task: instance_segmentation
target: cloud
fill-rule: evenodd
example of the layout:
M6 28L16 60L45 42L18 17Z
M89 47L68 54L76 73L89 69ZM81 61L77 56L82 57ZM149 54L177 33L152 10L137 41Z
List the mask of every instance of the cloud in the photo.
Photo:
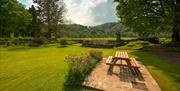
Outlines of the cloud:
M64 1L66 5L67 11L66 18L74 23L91 26L97 25L108 22L115 22L119 20L115 14L115 6L116 6L114 2L113 1L115 0L64 0ZM26 8L30 7L33 3L32 0L17 0L19 1L23 4L26 5Z
M91 26L101 24L107 22L114 22L118 21L118 19L116 15L115 14L115 2L114 4L113 0L67 0L65 1L67 8L68 12L67 13L67 18L71 20L73 23L77 23L79 24Z

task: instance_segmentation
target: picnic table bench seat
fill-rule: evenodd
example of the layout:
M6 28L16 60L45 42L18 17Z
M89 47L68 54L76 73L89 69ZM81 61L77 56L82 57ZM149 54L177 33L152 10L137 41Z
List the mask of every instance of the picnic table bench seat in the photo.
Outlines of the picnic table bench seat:
M140 76L140 72L139 69L140 67L135 58L130 58L131 68L132 66L132 71L134 75Z
M140 67L135 58L130 58L131 61L130 62L132 67L139 68Z
M113 60L113 56L109 56L106 61L106 64L111 64Z

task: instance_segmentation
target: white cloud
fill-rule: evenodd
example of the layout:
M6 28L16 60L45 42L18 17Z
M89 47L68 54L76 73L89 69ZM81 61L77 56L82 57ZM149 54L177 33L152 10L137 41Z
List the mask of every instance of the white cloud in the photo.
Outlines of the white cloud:
M115 14L115 5L113 1L114 0L67 0L65 1L67 8L68 12L67 13L67 18L71 20L74 23L85 25L96 25L101 24L107 22L112 22L117 21L117 18Z
M115 22L119 20L115 14L115 3L113 1L115 0L64 0L66 4L67 10L67 14L66 14L67 19L68 19L74 23L85 25L91 26L92 25L96 25L108 22ZM30 7L33 3L32 0L17 0L19 1L23 4L26 5L26 8Z

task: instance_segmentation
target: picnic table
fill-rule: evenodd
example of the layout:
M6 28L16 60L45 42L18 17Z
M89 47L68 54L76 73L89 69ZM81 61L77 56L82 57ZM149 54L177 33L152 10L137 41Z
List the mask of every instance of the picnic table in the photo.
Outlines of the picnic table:
M112 71L113 66L116 65L123 66L127 66L130 70L132 73L137 73L137 71L139 67L139 66L135 58L129 58L128 53L126 52L118 51L116 52L114 58L113 56L109 56L107 60L106 59L106 64L109 65L110 65L110 69L108 70ZM118 60L119 61L120 61L121 64L116 64ZM124 62L127 64L123 64L123 60Z

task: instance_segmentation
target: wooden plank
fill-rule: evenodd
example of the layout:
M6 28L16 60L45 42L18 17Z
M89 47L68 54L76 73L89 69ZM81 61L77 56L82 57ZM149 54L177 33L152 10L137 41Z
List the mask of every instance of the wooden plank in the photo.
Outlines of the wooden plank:
M137 66L139 66L139 64L137 62L135 58L133 58L134 61Z
M121 52L119 52L119 56L117 57L121 57Z
M128 55L127 51L126 54L128 59L129 58Z
M118 53L119 53L117 50L115 57L118 57Z
M137 63L135 58L131 58L131 61L130 61L133 67L139 67L139 64Z
M108 63L111 63L112 57L110 55L109 58Z
M115 57L118 58L118 57L121 58L129 58L127 52L118 51L115 53Z
M107 63L109 63L111 59L110 55L107 60Z
M109 57L108 57L106 61L106 63L108 63Z
M113 56L109 56L107 60L106 59L106 64L110 64L112 61Z
M128 58L128 56L127 52L124 52L126 58Z
M125 58L124 52L122 52L122 58Z
M123 55L121 51L120 54L121 59Z

